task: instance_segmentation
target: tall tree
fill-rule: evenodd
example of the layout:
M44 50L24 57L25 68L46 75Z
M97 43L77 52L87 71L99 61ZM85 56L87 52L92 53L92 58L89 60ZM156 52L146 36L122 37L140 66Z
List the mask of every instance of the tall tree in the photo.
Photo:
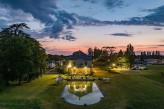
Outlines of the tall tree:
M93 56L93 49L92 48L88 48L88 54L89 56Z
M102 50L97 48L96 46L94 49L94 53L93 56L94 54L94 59L98 58L101 54L102 52Z
M130 43L128 46L127 44L127 48L125 54L125 55L127 59L128 64L129 62L129 65L130 69L135 62L135 55L134 48Z
M122 57L124 54L122 50L121 49L118 53L118 57Z
M109 60L108 64L112 64L116 62L117 61L116 57L117 59L117 54L114 52L116 48L112 46L113 47L106 46L101 48L103 49L102 50L105 56L106 54L108 57L108 62Z
M38 42L23 31L24 28L29 29L25 23L21 23L19 24L14 24L9 27L10 28L3 29L0 33L0 58L1 62L0 67L2 73L0 74L2 79L4 80L6 84L13 80L18 80L20 85L21 83L21 81L26 77L35 77L38 72L43 72L45 68L46 64L46 55L45 51Z
M127 62L126 57L123 51L121 50L120 50L117 55L117 64L122 67L123 66L127 66L126 63Z

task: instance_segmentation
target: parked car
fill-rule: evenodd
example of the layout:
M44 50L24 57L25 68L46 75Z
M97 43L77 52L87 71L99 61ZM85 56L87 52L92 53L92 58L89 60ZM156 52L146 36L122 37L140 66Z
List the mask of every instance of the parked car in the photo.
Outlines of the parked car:
M140 67L139 66L139 70L148 70L148 68L144 66Z
M135 66L130 69L132 70L138 70L138 67L135 67Z
M131 69L132 70L138 70L139 68L139 66L138 65L134 65Z
M136 65L132 67L131 70L148 70L148 68L144 66L138 66Z

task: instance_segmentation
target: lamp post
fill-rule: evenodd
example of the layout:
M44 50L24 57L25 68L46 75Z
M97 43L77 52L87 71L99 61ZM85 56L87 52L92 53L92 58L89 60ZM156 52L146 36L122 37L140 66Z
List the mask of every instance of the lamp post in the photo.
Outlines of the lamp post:
M116 65L114 62L112 65L113 69Z

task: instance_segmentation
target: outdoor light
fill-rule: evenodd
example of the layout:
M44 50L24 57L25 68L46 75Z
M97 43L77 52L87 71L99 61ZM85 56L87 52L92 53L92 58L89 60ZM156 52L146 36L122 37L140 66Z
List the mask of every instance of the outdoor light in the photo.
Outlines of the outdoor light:
M69 68L72 67L70 63L67 67Z
M76 67L73 68L76 69Z
M117 65L113 63L112 66L115 67Z

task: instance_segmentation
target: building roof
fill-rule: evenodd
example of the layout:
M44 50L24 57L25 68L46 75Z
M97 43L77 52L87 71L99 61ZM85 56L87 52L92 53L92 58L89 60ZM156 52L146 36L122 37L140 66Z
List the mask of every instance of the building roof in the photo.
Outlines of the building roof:
M49 61L47 62L49 63L55 63L55 61L53 60Z
M82 59L87 61L91 61L92 59L92 57L87 55L88 54L86 54L79 50L79 51L74 52L71 56L68 57L69 60L73 60Z

